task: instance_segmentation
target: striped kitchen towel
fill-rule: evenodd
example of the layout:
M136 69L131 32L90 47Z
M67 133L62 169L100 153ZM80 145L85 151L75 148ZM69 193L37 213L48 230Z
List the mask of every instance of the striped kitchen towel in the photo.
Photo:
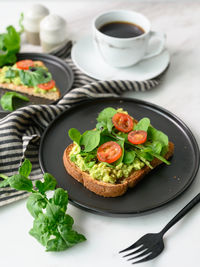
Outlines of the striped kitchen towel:
M144 91L149 90L158 85L160 81L160 78L140 82L134 81L124 81L119 80L113 81L97 81L89 77L76 68L71 59L65 59L72 69L75 77L73 87L56 105L32 105L17 110L11 113L4 118L0 120L0 173L9 176L15 174L24 158L28 158L31 162L33 167L31 175L32 180L42 179L42 173L39 165L38 156L38 150L42 133L52 120L62 112L83 100L102 97L118 96L127 91ZM0 206L10 203L23 198L27 196L27 193L14 190L9 187L4 188L0 188ZM67 51L61 55L56 55L62 57L70 52L71 46L68 46Z

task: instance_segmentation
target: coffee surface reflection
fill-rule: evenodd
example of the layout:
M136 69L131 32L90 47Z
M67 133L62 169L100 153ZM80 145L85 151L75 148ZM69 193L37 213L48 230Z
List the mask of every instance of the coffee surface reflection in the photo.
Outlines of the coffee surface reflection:
M99 28L99 31L107 35L112 37L123 38L131 38L139 36L143 34L144 34L145 31L139 26L135 24L127 22L119 21L112 21L114 22L110 22L103 25Z

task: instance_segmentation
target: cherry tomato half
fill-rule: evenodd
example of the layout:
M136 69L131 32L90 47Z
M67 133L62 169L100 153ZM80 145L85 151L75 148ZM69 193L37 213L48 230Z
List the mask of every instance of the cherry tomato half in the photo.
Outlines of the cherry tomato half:
M24 70L28 70L30 68L28 67L33 67L34 66L34 62L31 60L20 60L22 61L18 61L16 64L17 68Z
M128 141L132 143L133 144L141 144L146 142L147 138L147 132L142 130L137 130L135 131L131 131L128 135Z
M97 156L98 160L103 162L112 163L116 161L120 158L122 154L122 150L121 146L117 143L113 141L110 141L103 144L98 148L97 152Z
M39 88L44 90L48 90L52 89L55 85L55 81L53 80L50 81L46 83L38 84L37 87L39 87Z
M121 113L117 113L112 117L112 121L116 129L122 132L130 132L133 128L133 119L127 114Z

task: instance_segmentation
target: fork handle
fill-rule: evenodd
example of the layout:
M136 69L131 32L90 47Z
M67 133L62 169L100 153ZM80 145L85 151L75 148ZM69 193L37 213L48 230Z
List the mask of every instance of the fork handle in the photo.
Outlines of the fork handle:
M163 235L175 224L187 214L194 206L200 202L200 193L198 193L183 209L179 211L177 215L169 221L169 223L162 229L160 233Z

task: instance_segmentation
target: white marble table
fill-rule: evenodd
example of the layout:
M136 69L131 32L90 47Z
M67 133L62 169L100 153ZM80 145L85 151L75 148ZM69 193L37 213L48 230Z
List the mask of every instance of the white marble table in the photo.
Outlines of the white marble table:
M143 13L151 19L154 30L164 31L167 35L167 46L171 55L171 61L170 66L162 82L157 88L145 93L130 93L125 95L152 102L159 105L173 112L187 124L200 144L199 134L200 130L200 96L199 81L200 51L199 47L200 39L200 28L199 24L200 2L194 1L168 1L86 1L46 1L44 3L49 7L51 11L64 16L68 22L69 36L72 40L77 40L89 32L92 18L102 11L115 8L129 8ZM74 218L76 229L86 235L87 241L67 251L56 253L45 253L43 247L28 234L32 224L32 219L26 208L26 199L0 208L0 263L2 267L12 266L31 267L36 266L40 267L75 266L132 266L118 255L118 251L131 243L147 232L155 232L161 229L193 196L199 192L200 184L199 173L189 189L176 200L151 214L128 218L115 218L102 216L89 213L70 205L68 211ZM139 265L149 267L153 266L166 267L170 266L193 267L200 266L199 252L200 248L200 207L197 206L173 228L167 234L165 240L165 250L159 257L149 262ZM0 6L0 32L9 24L17 25L19 13L31 5L31 1L1 1ZM37 47L32 47L33 51L37 51ZM26 45L25 49L31 49Z

